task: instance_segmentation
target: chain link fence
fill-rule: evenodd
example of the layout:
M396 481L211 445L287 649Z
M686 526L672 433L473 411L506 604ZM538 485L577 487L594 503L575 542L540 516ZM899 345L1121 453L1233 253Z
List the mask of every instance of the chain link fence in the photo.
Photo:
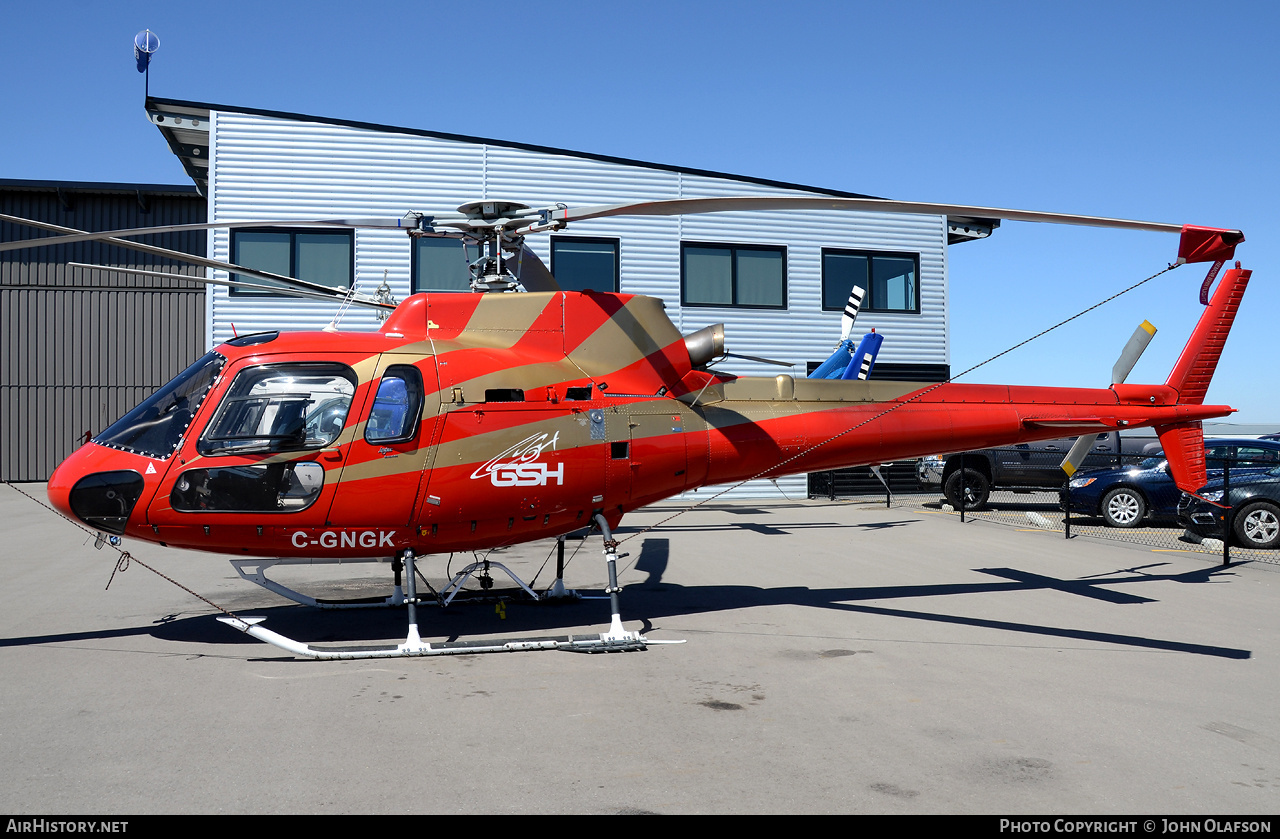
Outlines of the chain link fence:
M1147 546L1153 549L1199 553L1225 562L1256 561L1280 565L1280 545L1270 544L1280 528L1280 466L1255 460L1210 458L1210 489L1222 489L1224 474L1235 508L1194 503L1175 487L1161 456L1131 455L1114 456L1115 468L1081 471L1069 482L1059 468L1057 486L1046 485L1055 478L1049 470L1038 480L1039 486L1010 486L998 478L992 482L985 463L967 463L964 468L983 476L981 480L951 482L948 487L939 462L904 461L880 466L876 475L868 466L809 475L809 497L849 500L871 505L949 513L963 520L978 519L1022 529L1060 533L1066 539L1085 535ZM993 450L994 458L1005 458L1013 464L1026 458L1025 449ZM1199 524L1190 529L1177 521L1180 502L1185 516L1196 514ZM1239 493L1261 491L1241 503ZM961 511L959 491L967 501ZM1232 532L1231 540L1224 540L1223 532Z

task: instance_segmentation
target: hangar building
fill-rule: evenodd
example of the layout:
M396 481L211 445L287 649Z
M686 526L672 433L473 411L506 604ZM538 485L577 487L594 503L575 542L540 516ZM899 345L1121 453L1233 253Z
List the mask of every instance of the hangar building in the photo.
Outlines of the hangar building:
M948 377L947 245L991 235L995 220L900 214L790 211L598 219L527 240L564 288L646 294L662 298L676 327L685 333L723 321L728 351L789 361L802 377L838 343L841 313L855 280L869 291L858 321L859 332L874 328L886 337L874 377L938 382ZM866 197L852 193L505 141L240 107L149 97L146 111L208 201L208 220L300 219L450 212L480 197L517 200L533 206L603 204L629 200L758 195L807 195ZM466 290L466 252L455 240L410 239L400 231L337 231L300 227L209 231L206 249L211 257L339 287L355 282L369 294L385 279L398 300L416 292ZM334 305L213 286L206 296L206 327L211 345L254 330L321 328L333 319ZM341 323L347 329L376 329L373 313L353 310ZM777 368L736 361L722 367L745 376L777 373ZM780 480L786 494L806 492L803 476ZM742 495L777 494L768 483L739 491Z
M565 288L644 294L662 298L676 327L686 334L713 323L724 323L728 351L788 361L801 377L829 355L839 338L841 312L855 281L869 290L858 320L858 334L874 328L886 338L873 378L939 381L949 377L947 245L988 236L998 222L986 219L867 212L785 211L597 219L526 240ZM848 192L519 143L306 115L151 97L145 110L204 198L208 221L310 219L448 212L481 197L517 200L533 206L601 204L631 200L763 195L868 197ZM398 300L417 292L467 290L466 261L477 256L452 239L412 239L396 231L323 229L303 226L209 231L204 248L210 257L342 288L354 282L368 295L385 280ZM334 319L334 304L212 285L203 296L206 347L249 332L279 329L320 329ZM731 359L720 367L741 375L773 375L779 368ZM378 323L368 310L350 310L340 324L345 329L377 329ZM777 495L779 487L765 482L736 491L740 495ZM801 476L778 481L788 496L807 492Z

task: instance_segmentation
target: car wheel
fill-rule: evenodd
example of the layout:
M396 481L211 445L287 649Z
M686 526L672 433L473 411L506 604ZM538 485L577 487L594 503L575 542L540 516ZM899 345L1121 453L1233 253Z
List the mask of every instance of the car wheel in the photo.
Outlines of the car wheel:
M1147 507L1145 500L1139 492L1127 487L1120 487L1109 491L1104 496L1101 503L1102 517L1108 526L1120 528L1132 528L1140 524L1146 515Z
M988 479L982 473L972 469L956 470L947 478L944 488L944 494L950 504L957 510L973 511L982 509L988 500L990 487ZM963 507L961 502L963 497Z
M1280 509L1269 503L1260 501L1251 503L1241 508L1234 518L1233 529L1241 546L1249 548L1270 549L1280 546Z

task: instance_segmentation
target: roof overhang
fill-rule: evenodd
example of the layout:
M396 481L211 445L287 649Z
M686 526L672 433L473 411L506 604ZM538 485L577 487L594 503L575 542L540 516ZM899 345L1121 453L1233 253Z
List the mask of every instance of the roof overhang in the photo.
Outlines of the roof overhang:
M993 219L959 216L948 216L947 220L948 228L948 245L990 237L995 229L999 227L1001 222L999 219Z
M205 106L148 100L147 111L149 120L158 127L173 153L179 158L186 172L193 180L201 195L207 196L208 182L208 162L210 135L210 109Z

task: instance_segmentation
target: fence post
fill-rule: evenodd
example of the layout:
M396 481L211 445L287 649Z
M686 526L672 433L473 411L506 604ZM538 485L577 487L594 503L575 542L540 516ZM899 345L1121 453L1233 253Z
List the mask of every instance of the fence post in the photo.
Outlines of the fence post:
M886 494L886 509L891 509L891 499L892 495L891 490L891 478L892 464L889 464L888 467L884 471Z
M1070 526L1070 480L1069 476L1064 482L1064 539L1071 539Z
M1223 501L1227 506L1223 519L1222 537L1223 545L1223 566L1230 566L1230 551L1231 531L1233 524L1233 507L1230 501L1230 461L1224 457L1223 465L1224 465Z
M964 480L965 468L964 453L961 451L959 464L960 482L959 500L960 514L960 522L965 523L965 509L966 505L965 490L965 478Z

